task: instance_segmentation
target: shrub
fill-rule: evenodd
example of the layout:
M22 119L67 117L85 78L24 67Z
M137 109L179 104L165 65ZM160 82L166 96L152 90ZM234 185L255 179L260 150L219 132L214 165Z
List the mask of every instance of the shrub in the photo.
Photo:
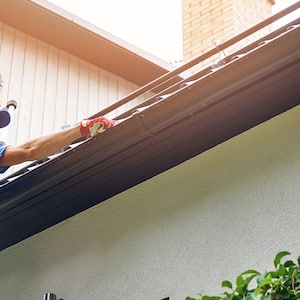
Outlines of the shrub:
M300 300L300 255L298 258L296 263L290 260L282 262L282 258L291 254L286 251L281 251L275 257L274 262L275 270L270 271L262 274L257 271L252 269L244 271L236 277L235 288L231 281L227 280L222 281L221 287L226 289L221 296L216 296L200 295L200 298L196 299L197 298L186 297L185 300ZM256 282L254 288L250 288L248 284L252 283L252 287L254 279Z

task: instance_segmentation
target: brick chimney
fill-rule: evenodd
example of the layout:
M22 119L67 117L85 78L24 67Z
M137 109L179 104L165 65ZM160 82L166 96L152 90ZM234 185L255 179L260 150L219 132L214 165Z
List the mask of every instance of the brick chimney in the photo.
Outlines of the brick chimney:
M183 40L183 61L186 62L202 54L215 47L215 41L219 41L224 42L272 15L272 7L275 1L273 0L182 0Z

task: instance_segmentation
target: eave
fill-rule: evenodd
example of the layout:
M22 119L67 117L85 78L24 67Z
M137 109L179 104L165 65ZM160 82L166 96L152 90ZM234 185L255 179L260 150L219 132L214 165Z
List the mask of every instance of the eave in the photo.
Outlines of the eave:
M7 0L1 2L0 17L0 21L27 34L67 52L84 60L124 78L138 85L143 85L152 80L165 73L173 68L170 64L138 48L79 18L49 2L44 0Z
M300 104L300 26L296 25L273 36L267 36L265 43L259 43L254 47L242 49L240 55L228 58L227 62L219 68L204 74L200 73L168 93L159 96L153 101L147 102L133 113L129 112L128 118L107 132L72 147L67 151L35 165L21 173L15 175L0 183L1 200L0 205L0 249L6 248L34 234L46 229L152 177L212 148L217 145L259 124ZM300 24L298 19L295 24Z

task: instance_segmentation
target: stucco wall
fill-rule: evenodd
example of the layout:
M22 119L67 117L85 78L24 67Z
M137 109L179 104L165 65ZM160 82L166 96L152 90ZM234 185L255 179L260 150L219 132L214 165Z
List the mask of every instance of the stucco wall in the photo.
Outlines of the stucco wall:
M293 259L300 254L299 222L300 200L300 106L208 151L97 206L6 250L0 252L0 283L1 299L12 300L41 300L44 293L51 291L65 300L126 299L141 299L158 300L168 296L173 300L183 300L186 295L195 296L199 291L219 292L222 279L234 279L237 274L248 268L255 268L263 272L271 267L275 253L281 250L292 251Z

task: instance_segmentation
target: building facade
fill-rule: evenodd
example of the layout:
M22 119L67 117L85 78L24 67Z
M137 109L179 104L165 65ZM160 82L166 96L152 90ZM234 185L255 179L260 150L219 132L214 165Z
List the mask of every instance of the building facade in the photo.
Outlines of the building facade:
M223 279L233 280L244 269L256 269L262 272L273 267L273 258L276 253L283 250L291 251L293 259L299 255L299 233L300 185L299 129L300 111L299 106L217 146L94 207L0 252L0 284L1 298L10 300L27 299L42 299L44 294L50 292L65 300L126 299L158 299L183 300L187 296L196 296L201 292L217 294L221 289L220 284ZM12 128L11 142L21 141L31 135L50 132L67 123L73 123L116 100L136 87L130 82L63 51L22 33L2 23L0 60L5 86L1 99L13 98L20 102L27 103L30 108L30 116L25 105L18 112ZM207 33L207 45L194 47L186 37L185 60L194 57L198 51L204 51L210 47L211 34ZM223 1L218 8L211 4L216 12L221 6L224 11L240 14L242 8L237 9L238 3L250 3L250 1ZM259 4L259 11L269 12L271 1L251 1L256 12ZM187 15L186 5L203 5L210 1L183 1L183 13ZM235 34L240 25L233 29L232 16L227 19L231 31L228 37ZM198 25L193 27L193 34L205 29ZM24 125L24 136L19 132Z

